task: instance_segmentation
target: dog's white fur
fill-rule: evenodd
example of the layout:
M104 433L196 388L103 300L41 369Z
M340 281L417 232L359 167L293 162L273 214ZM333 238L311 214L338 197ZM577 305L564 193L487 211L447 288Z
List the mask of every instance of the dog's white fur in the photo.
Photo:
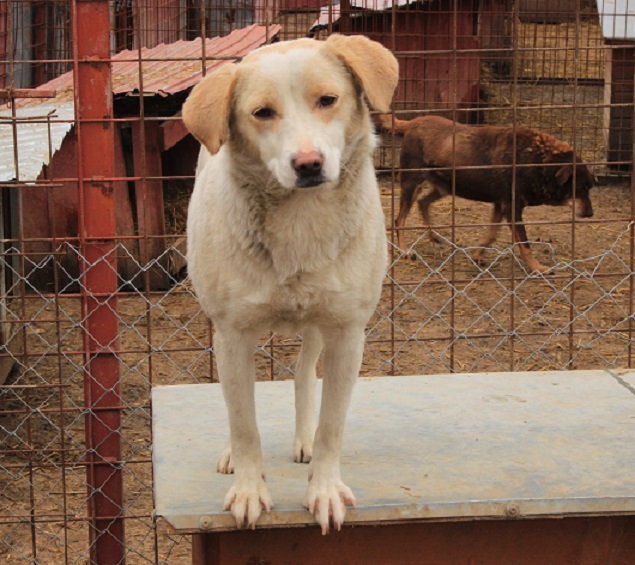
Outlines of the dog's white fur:
M376 110L388 111L398 77L397 61L384 47L362 36L333 36L324 42L306 39L278 43L255 50L236 65L227 64L197 84L183 108L183 120L203 146L188 215L188 269L203 310L214 321L217 365L229 416L231 448L222 455L218 470L235 473L235 480L225 499L225 509L231 509L239 528L245 523L254 528L263 507L268 511L273 504L265 483L254 401L255 347L261 334L268 329L302 334L302 346L295 378L296 401L295 462L312 462L306 504L326 534L330 520L338 530L345 517L346 505L356 505L352 491L340 480L340 455L346 412L362 360L365 327L379 300L387 259L384 218L372 162L375 140L364 95ZM315 186L302 189L295 161L307 156L320 158L321 172ZM314 423L316 363L323 346L325 351L322 399L317 430Z

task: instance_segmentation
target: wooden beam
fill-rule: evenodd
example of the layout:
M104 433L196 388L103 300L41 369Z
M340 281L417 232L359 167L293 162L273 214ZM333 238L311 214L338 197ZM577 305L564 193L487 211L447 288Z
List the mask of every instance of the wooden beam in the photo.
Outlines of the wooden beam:
M0 99L32 98L51 98L55 97L57 93L55 90L33 89L21 89L10 88L6 89L0 89Z
M181 118L180 120L181 113L180 112L174 116L180 118L178 119L168 120L162 123L159 128L159 145L161 151L166 151L173 147L187 135L190 133Z
M165 249L165 242L163 236L165 235L164 212L163 183L161 179L147 177L162 177L161 150L159 144L159 123L154 121L147 121L143 123L136 121L132 125L134 175L141 178L135 182L135 190L137 225L138 233L141 237L139 244L141 265L145 268L153 260L161 256ZM167 280L166 271L158 266L149 270L150 276L149 284L152 289L166 288Z

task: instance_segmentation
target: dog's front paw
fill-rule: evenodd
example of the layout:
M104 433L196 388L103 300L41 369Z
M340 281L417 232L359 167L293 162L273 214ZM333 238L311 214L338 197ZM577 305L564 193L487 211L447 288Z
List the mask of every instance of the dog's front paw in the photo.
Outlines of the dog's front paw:
M538 262L535 262L537 263L531 265L532 269L532 272L544 274L553 274L553 272L549 273L551 267L546 266Z
M486 261L484 258L485 249L481 247L482 248L478 248L473 252L472 257L473 261L481 268L485 268L487 265Z
M227 493L224 502L224 510L230 510L235 519L237 527L240 528L246 523L249 528L254 529L263 507L268 513L273 506L273 502L263 479L259 478L257 479L237 479Z
M346 505L356 507L356 501L351 489L340 480L331 480L319 481L314 477L310 481L307 493L307 500L305 505L314 516L317 522L321 527L323 535L328 534L330 522L336 530L340 530L346 514Z
M217 472L224 474L234 474L234 465L232 455L231 445L228 445L223 452L217 464Z

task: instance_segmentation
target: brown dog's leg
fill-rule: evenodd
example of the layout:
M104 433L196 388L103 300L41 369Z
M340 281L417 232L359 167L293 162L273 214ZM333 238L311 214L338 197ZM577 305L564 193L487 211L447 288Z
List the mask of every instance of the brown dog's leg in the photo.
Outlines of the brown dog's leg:
M484 248L488 247L496 241L497 236L501 221L502 221L502 208L500 202L496 202L493 207L491 217L491 225L486 235L479 240L477 244L478 248L473 255L473 260L479 265L484 265L483 257L485 250Z
M429 231L429 237L432 242L437 243L440 241L437 235L432 230L432 225L429 210L431 205L438 200L442 198L445 194L439 190L436 186L432 185L432 190L423 198L418 201L418 206L423 220L423 224Z
M401 191L399 212L395 221L395 227L397 231L397 236L398 246L405 254L407 251L407 245L404 230L407 218L411 208L414 202L422 190L422 181L404 173L401 174ZM414 257L414 252L406 255L412 258Z
M525 227L522 221L522 208L518 208L516 214L516 220L513 225L511 221L511 216L507 217L512 233L512 241L519 244L521 258L527 265L532 272L546 272L549 268L538 261L531 252Z

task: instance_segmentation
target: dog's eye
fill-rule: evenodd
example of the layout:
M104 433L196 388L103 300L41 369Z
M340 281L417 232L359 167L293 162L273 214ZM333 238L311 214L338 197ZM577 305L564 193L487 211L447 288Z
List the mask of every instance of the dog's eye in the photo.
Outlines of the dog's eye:
M275 111L271 108L265 107L256 109L253 113L253 116L261 120L268 120L272 119L275 115Z
M337 100L337 96L326 95L320 97L318 105L321 107L329 107L333 105Z

